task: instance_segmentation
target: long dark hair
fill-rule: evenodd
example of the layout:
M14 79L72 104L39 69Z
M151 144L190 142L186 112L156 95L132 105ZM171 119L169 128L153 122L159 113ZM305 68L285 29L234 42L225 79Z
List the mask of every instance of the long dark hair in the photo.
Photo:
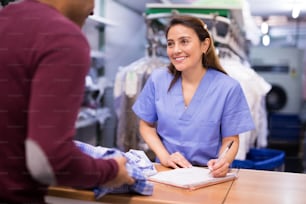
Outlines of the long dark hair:
M219 71L225 74L227 74L221 65L218 57L216 54L214 45L213 40L210 35L208 31L205 27L205 23L200 19L196 17L188 15L175 15L170 21L170 22L166 30L166 38L168 38L168 33L171 27L178 24L189 27L195 31L200 41L202 42L207 38L209 38L211 43L207 51L207 53L203 53L202 58L202 64L204 69L211 68ZM171 62L168 66L168 68L169 72L174 76L172 81L171 82L169 87L168 90L169 91L181 75L181 71L176 70L176 69L172 63Z

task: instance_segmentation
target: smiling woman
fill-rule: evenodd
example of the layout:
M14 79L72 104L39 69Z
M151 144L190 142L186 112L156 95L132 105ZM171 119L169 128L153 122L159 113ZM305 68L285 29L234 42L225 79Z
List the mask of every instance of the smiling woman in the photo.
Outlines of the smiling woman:
M140 118L139 131L144 140L157 156L157 161L165 166L175 168L197 166L210 166L213 177L224 177L228 171L229 166L237 153L239 142L238 134L253 129L254 125L246 99L238 82L227 75L220 64L214 48L213 41L202 20L190 15L174 15L166 31L167 45L167 52L170 62L167 69L158 69L153 71L133 106L134 113ZM217 159L219 152L223 152L230 141L234 141L231 150L221 159Z

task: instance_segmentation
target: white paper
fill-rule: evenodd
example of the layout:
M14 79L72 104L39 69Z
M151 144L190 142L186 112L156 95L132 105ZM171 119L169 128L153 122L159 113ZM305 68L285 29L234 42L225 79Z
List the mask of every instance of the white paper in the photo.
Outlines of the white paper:
M194 189L214 184L224 182L226 181L235 179L237 177L235 173L228 173L226 177L219 178L215 178L210 175L210 170L206 168L200 167L194 167L190 168L179 168L160 172L154 175L149 177L149 180L162 183L171 185L184 188Z

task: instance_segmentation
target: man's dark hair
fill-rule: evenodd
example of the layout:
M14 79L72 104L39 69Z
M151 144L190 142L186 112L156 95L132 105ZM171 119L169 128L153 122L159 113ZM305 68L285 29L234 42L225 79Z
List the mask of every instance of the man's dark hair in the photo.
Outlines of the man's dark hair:
M14 2L16 0L0 0L1 4L3 7L10 3L10 2Z

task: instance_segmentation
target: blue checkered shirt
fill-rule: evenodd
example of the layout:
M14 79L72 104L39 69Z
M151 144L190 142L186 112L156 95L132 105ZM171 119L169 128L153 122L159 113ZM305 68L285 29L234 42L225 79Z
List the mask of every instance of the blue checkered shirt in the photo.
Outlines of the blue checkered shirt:
M98 199L106 194L111 193L126 193L131 192L138 193L142 195L152 195L153 191L153 184L148 181L146 177L156 174L157 172L152 162L148 158L143 151L139 150L134 150L132 149L125 153L121 151L114 148L108 148L99 146L95 146L85 143L79 141L75 141L76 146L83 152L88 155L94 158L105 158L103 159L113 158L119 156L123 156L127 158L126 168L130 176L134 178L135 182L133 185L128 185L126 184L120 187L116 188L99 187L95 187L93 190L95 194L95 198Z

